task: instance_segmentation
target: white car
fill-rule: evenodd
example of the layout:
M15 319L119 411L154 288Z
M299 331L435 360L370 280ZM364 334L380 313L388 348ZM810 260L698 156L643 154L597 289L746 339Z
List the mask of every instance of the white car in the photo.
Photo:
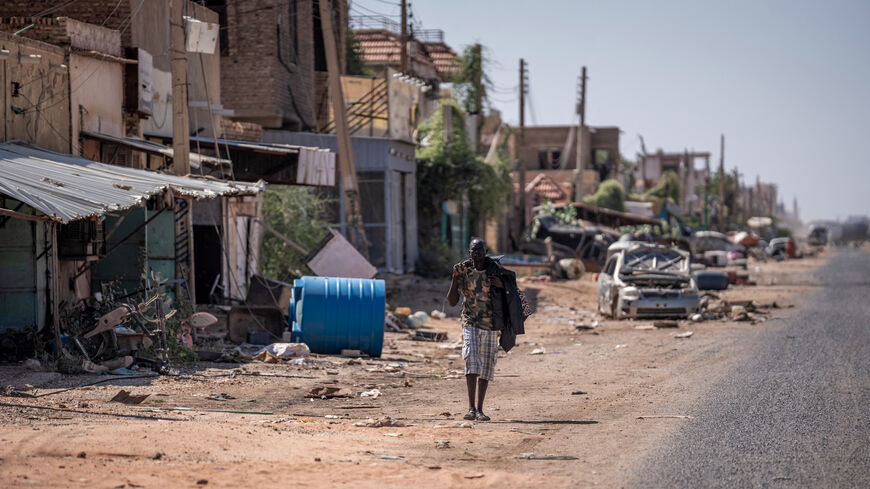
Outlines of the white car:
M648 243L632 242L628 243L616 243L608 250L610 255L597 279L598 312L617 319L624 318L686 318L699 311L700 303L697 285L690 272L689 261L689 254L679 249Z

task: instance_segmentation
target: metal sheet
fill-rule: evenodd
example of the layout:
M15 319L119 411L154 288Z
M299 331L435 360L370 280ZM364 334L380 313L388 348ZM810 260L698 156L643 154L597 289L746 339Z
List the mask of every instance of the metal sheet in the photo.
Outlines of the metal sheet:
M223 195L255 194L263 190L264 186L261 181L255 184L168 175L156 172L102 164L71 155L52 152L19 142L0 143L0 192L27 204L57 221L65 223L82 218L100 216L110 212L140 205L151 196L166 191L172 191L176 196L192 198L212 198Z

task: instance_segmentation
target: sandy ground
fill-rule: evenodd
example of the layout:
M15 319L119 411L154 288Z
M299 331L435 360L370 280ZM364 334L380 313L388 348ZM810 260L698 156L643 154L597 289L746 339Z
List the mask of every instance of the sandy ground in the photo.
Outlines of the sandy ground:
M311 355L300 365L252 363L242 365L205 363L182 369L180 376L114 380L66 391L58 390L102 379L94 376L68 376L7 365L0 367L0 387L9 385L39 397L0 397L0 487L136 488L217 487L465 487L622 487L637 460L656 449L658 439L680 425L682 409L702 394L709 382L727 373L760 330L773 328L814 288L813 272L831 256L829 252L817 257L779 263L751 263L749 269L758 286L733 287L722 295L730 300L751 299L763 304L778 303L761 322L706 321L699 323L681 322L678 329L644 329L652 322L602 319L595 312L595 283L590 275L576 281L522 284L537 308L516 348L499 359L496 376L487 396L487 410L493 422L463 422L466 405L457 319L433 320L429 326L449 332L447 343L414 342L404 333L387 333L383 359ZM441 310L448 283L393 276L389 285L391 305ZM341 387L351 397L313 400L305 395L316 386ZM149 396L137 407L109 401L120 389ZM367 427L353 424L388 416L403 426ZM599 319L606 326L583 332L573 326ZM359 396L374 387L383 393L375 398ZM211 400L211 394L229 394L233 399ZM675 334L693 331L691 338L678 339ZM223 413L204 410L235 410L249 413Z

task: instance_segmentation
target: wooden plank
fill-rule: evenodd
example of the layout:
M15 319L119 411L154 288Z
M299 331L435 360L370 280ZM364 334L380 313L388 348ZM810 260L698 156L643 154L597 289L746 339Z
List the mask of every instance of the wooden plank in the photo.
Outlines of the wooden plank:
M369 250L362 219L360 199L349 131L340 76L341 70L339 64L332 22L332 5L328 0L319 1L319 7L329 80L329 89L331 102L335 115L337 140L339 152L343 194L349 227L348 232L351 241L367 259L369 255Z
M47 216L37 216L23 213L3 208L0 208L0 215L5 216L37 222L42 221L48 221L52 219Z

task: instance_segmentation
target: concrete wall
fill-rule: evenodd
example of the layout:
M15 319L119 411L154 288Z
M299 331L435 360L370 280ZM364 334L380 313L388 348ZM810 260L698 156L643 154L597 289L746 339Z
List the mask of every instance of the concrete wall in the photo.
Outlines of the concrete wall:
M0 103L0 137L4 141L12 139L20 139L50 150L67 153L71 150L70 102L68 95L70 80L63 49L40 42L20 37L13 38L8 32L0 32L0 47L10 52L7 58L0 60L0 88L2 92ZM42 57L35 63L21 63L19 55L38 55Z
M64 17L54 18L22 18L3 18L0 25L11 30L18 30L34 22L35 26L21 33L28 37L63 47L69 74L68 91L71 127L70 150L73 154L82 155L82 150L79 135L81 130L97 132L118 136L124 135L123 99L123 67L120 56L122 52L120 33L115 30Z
M79 141L79 133L83 130L117 136L124 136L123 97L123 65L115 61L110 61L73 53L69 58L69 67L72 84L70 95L70 106L72 110L72 153L81 156L81 145Z

